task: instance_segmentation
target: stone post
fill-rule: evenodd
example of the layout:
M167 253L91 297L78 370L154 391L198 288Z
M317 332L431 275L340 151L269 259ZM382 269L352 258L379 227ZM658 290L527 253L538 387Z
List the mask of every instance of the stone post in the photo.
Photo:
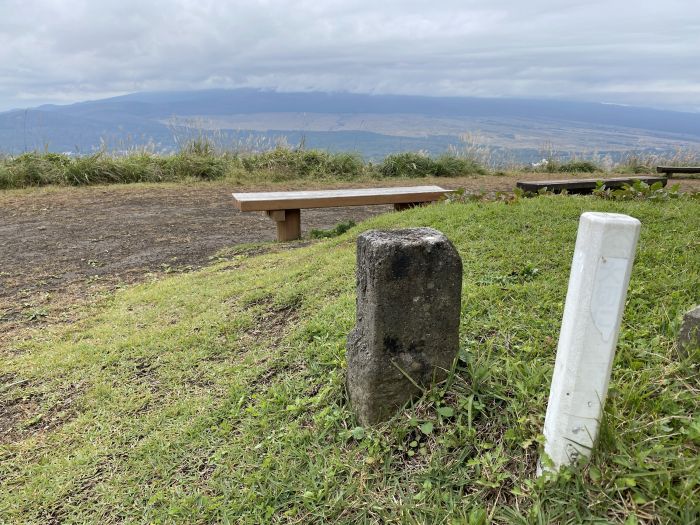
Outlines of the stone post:
M692 348L700 347L700 305L685 313L678 338L678 348L680 357L684 358L688 356L689 352Z
M458 351L462 271L462 262L453 245L441 232L430 228L415 228L393 231L368 231L357 239L357 322L347 341L347 386L350 402L362 425L371 425L387 419L430 384L445 378Z
M560 466L573 463L581 456L590 456L599 429L617 342L626 295L641 225L637 219L622 214L588 212L581 215L570 276L544 427L544 451L553 464L551 468L557 471Z

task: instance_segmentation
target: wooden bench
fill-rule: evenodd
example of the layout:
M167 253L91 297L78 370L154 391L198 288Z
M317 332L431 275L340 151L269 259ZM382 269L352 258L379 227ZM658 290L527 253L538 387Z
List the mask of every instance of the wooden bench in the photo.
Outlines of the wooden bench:
M234 204L241 212L258 211L263 212L277 223L277 241L286 241L300 239L301 232L300 209L313 208L392 204L396 210L401 210L414 206L442 199L449 190L436 186L418 186L411 187L376 188L311 191L258 192L254 193L233 193Z
M629 177L620 177L604 179L576 179L556 180L534 181L518 181L516 184L518 188L528 192L537 192L545 188L554 193L559 193L564 190L570 193L580 194L591 193L595 190L599 181L603 182L606 188L620 188L625 185L632 185L634 181L642 181L650 185L660 181L664 187L667 182L667 177L647 176L631 176Z
M670 177L673 174L700 174L700 167L684 167L662 166L657 166L656 172L665 174Z

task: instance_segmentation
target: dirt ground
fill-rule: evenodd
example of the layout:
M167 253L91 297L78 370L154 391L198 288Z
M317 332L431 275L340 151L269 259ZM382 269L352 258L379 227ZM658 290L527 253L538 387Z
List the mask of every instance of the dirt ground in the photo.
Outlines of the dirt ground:
M173 272L188 271L207 265L219 250L244 243L271 242L275 240L275 224L268 218L256 213L240 213L232 205L231 192L273 189L269 187L237 188L227 183L191 183L193 184L128 185L76 188L51 188L0 192L0 349L12 351L12 342L20 339L28 328L75 320L77 308L121 286ZM341 222L351 220L358 222L375 215L392 211L390 206L362 207L302 210L302 229L305 236L312 229L330 228ZM512 190L516 180L510 177L482 176L477 178L397 181L393 185L439 184L444 187L491 192ZM682 181L682 189L700 191L700 180ZM306 189L319 187L308 181L285 189ZM388 186L387 181L376 181L362 186ZM529 174L518 178L544 179L543 175ZM323 188L344 186L324 184ZM357 182L344 185L358 187ZM285 247L299 246L289 242Z

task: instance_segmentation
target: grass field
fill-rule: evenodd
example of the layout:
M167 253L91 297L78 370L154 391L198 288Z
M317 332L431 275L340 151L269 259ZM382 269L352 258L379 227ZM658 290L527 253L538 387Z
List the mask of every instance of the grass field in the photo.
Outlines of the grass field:
M673 345L682 312L700 301L700 201L681 199L658 202L617 202L585 197L543 197L502 202L447 203L374 218L339 236L297 250L281 251L262 245L233 249L224 255L227 260L199 271L129 288L94 306L86 320L33 333L14 353L2 355L3 442L0 446L0 521L7 523L469 523L695 523L700 517L700 351L679 358ZM453 240L464 262L461 347L454 374L384 426L358 428L344 395L344 339L354 323L354 239L363 229L434 226ZM628 213L642 220L642 232L628 296L600 442L591 462L549 479L536 479L534 475L579 213L592 210Z

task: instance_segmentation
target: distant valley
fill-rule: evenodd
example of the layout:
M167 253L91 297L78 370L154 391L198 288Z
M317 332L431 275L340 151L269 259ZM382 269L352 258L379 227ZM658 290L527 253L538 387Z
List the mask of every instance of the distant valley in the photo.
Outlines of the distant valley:
M287 93L242 89L181 92L141 93L63 106L52 105L0 113L0 152L14 154L31 150L89 153L101 148L116 151L148 146L157 151L172 152L184 141L204 134L221 146L234 149L253 149L271 146L281 141L290 145L339 151L354 151L372 160L397 151L420 150L436 155L455 148L471 154L484 154L503 162L530 162L552 153L563 156L608 157L614 160L631 152L671 155L677 149L700 151L700 113L686 113L604 104L534 100L420 97L331 93Z

